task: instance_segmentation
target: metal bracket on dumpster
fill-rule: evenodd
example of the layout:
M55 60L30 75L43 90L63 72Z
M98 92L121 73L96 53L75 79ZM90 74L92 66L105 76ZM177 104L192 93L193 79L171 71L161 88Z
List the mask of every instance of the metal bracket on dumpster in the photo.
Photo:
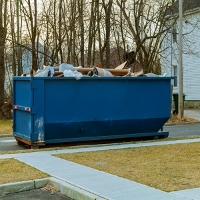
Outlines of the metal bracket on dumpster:
M32 106L31 110L31 114L37 114L37 106Z

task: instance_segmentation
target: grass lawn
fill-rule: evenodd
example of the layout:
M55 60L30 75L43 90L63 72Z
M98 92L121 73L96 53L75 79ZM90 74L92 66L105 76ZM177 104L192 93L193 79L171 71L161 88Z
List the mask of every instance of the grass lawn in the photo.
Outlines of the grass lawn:
M19 161L14 159L0 159L0 184L10 183L14 182L31 180L36 179L44 178L49 177L49 175L38 170Z
M10 120L0 120L0 135L7 134L12 134L12 123L14 123Z
M190 143L186 144L181 144L161 146L146 147L134 148L119 150L111 150L94 152L80 153L66 154L54 155L56 156L65 159L106 172L112 174L150 186L167 192L186 189L200 187L200 143Z

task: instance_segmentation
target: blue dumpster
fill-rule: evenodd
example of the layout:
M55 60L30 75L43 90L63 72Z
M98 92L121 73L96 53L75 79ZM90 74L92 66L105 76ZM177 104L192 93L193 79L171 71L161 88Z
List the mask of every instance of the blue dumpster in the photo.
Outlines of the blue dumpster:
M18 143L22 142L32 146L37 146L52 143L79 142L112 139L142 137L148 136L163 137L168 137L169 132L164 132L162 128L170 117L171 106L170 77L84 77L79 80L73 78L61 77L13 77L13 133Z

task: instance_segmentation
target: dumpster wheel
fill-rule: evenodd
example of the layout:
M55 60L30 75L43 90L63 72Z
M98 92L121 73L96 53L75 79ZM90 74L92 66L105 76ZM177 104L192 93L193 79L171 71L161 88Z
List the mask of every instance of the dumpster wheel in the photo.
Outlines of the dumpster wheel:
M25 144L25 143L17 139L16 138L17 145L21 146Z

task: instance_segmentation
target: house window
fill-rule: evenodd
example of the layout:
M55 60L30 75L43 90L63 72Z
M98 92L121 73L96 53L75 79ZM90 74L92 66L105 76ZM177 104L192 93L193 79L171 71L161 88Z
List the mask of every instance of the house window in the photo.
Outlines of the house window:
M177 28L175 23L172 27L172 37L173 43L177 42Z
M173 65L173 69L174 83L174 87L177 87L178 86L177 73L178 73L177 70L178 72L177 65Z

